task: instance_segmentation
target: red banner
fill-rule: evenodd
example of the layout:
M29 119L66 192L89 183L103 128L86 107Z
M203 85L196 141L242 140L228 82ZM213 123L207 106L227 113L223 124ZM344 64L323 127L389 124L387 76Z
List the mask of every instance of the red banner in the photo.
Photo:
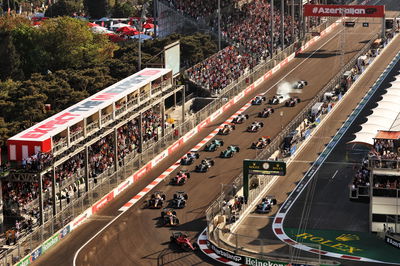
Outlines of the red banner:
M316 16L335 17L339 17L343 16L348 17L384 17L385 9L383 5L370 6L364 5L319 5L306 4L304 7L304 16Z

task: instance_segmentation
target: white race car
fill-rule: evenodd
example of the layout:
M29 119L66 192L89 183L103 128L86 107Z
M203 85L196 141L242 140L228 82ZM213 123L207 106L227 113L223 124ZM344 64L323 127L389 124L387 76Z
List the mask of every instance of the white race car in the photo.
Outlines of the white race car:
M261 128L264 126L263 122L258 122L256 121L254 122L250 125L248 126L247 131L250 132L256 132Z
M304 80L300 80L292 84L293 89L302 89L309 84L308 83L308 82Z

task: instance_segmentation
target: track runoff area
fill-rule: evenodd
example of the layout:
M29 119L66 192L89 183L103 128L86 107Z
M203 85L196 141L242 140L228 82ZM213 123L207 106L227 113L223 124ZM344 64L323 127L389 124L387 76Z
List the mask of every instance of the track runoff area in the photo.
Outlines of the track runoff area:
M214 158L215 164L207 174L191 173L191 177L184 186L180 187L171 186L159 179L167 168L170 175L160 179L167 181L182 167L171 168L183 154L190 150L201 140L210 133L215 132L215 126L207 128L197 136L172 158L161 163L135 186L120 194L116 199L64 239L63 243L47 253L36 263L46 265L71 265L72 261L67 258L74 258L76 265L151 265L174 262L183 265L191 265L202 262L216 264L199 254L177 252L168 244L171 233L170 228L158 227L160 211L147 209L143 209L143 203L147 198L143 194L153 189L162 191L167 195L167 199L171 199L173 194L178 190L184 190L189 196L187 206L177 212L181 225L172 229L178 231L185 231L194 236L205 228L204 212L208 205L220 192L221 184L227 184L242 171L239 166L244 158L252 158L255 154L254 150L248 149L253 141L264 135L273 137L296 115L327 81L335 75L340 69L337 51L339 45L337 39L339 31L338 29L320 40L291 62L279 70L263 84L258 84L257 92L253 93L239 102L238 110L244 106L255 95L267 92L267 97L274 95L277 85L283 81L295 81L299 79L305 79L310 83L300 96L304 101L292 108L279 106L285 115L282 119L278 114L273 115L263 121L266 126L256 134L244 133L245 128L255 120L254 116L266 106L251 106L246 110L242 110L251 117L244 124L237 127L230 135L220 137L225 141L225 146L233 144L239 145L243 149L232 159L222 159ZM347 37L348 41L345 46L345 62L355 55L365 42L372 37L371 28L366 32L359 32L363 30L356 26ZM233 114L237 112L232 108L226 111L226 115L214 123L218 126ZM200 152L200 157L195 163L207 157L216 157L220 151L212 153ZM137 201L132 202L132 195L140 195L141 191L142 195ZM160 182L157 186L153 183L154 177L158 177ZM321 72L321 67L327 64L331 67ZM194 166L186 168L191 171Z
M400 66L398 62L393 71L385 70L388 65L393 66L398 60L399 55L394 62L390 63L399 51L400 39L398 35L385 49L381 56L374 61L319 126L307 144L303 146L303 150L299 151L288 166L287 176L279 179L266 194L276 195L279 203L282 199L282 204L267 215L252 213L245 218L235 233L249 238L239 242L248 250L259 250L257 238L264 239L264 243L268 243L267 239L276 239L275 235L284 242L297 248L318 254L351 260L347 261L339 260L345 265L362 265L362 263L353 261L373 262L369 265L377 265L381 262L392 263L400 263L400 255L398 250L386 244L369 233L369 204L349 201L349 185L354 175L353 166L359 163L367 150L351 150L346 144L357 130L358 125L370 112L370 108L380 95L375 95L368 103L364 110L350 127L341 129L341 133L347 131L342 138L338 141L339 136L335 136L336 146L332 143L327 146L333 150L318 170L314 167L307 171L312 163L318 158L318 154L322 152L320 159L329 152L324 149L352 111L375 83L383 71L382 77L388 76L384 83L391 79L391 73L399 71ZM276 247L264 248L264 252L273 252L277 249L282 249L285 245L276 245ZM306 255L299 251L294 255ZM250 241L250 236L254 236L254 241ZM291 194L286 201L286 194ZM374 87L380 87L378 83ZM314 248L308 247L314 244Z

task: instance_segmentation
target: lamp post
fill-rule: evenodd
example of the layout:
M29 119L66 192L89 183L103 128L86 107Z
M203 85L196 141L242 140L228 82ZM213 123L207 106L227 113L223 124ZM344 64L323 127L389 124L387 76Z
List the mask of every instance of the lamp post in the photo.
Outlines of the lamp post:
M218 49L220 52L221 48L221 30L220 23L221 17L221 13L220 0L218 0Z
M142 9L141 16L139 22L138 28L139 32L139 36L138 41L139 41L138 46L138 71L142 70L141 69L141 33L143 29L143 22L144 22L146 17L145 17L147 6L148 8L149 2L147 2L143 4Z
M281 130L283 130L283 118L284 114L283 111L280 111L280 118Z

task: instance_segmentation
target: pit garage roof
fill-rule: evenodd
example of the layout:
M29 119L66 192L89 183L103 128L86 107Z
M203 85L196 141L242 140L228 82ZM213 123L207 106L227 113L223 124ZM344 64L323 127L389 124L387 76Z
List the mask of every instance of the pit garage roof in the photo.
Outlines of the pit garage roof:
M374 142L374 138L379 138L379 136L383 136L383 132L392 131L400 131L400 75L396 75L394 81L390 83L390 87L386 88L387 93L382 96L382 100L378 101L378 106L372 109L372 114L367 117L367 121L361 125L361 130L355 134L355 139L348 143L358 143L372 146Z

